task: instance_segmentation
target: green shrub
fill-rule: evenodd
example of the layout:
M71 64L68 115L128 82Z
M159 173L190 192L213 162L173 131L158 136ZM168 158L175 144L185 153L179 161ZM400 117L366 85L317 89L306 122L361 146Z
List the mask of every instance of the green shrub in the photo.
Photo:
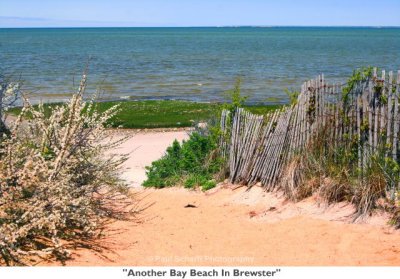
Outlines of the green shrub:
M286 88L288 89L284 89L285 94L288 96L290 103L290 105L296 105L298 101L298 96L299 98L300 93L299 91L293 90Z
M207 183L212 178L212 174L190 174L184 181L184 186L185 188L189 188L204 187ZM214 186L215 188L216 184L216 182Z
M202 185L202 190L205 191L212 189L212 188L216 187L216 180L212 179L213 180L209 180Z
M171 146L167 148L166 154L160 159L152 163L147 169L147 179L142 186L161 188L182 184L187 188L192 188L206 185L211 187L206 183L212 179L214 174L218 172L223 164L223 160L219 156L215 156L217 147L217 137L214 132L199 132L191 133L189 140L182 142L182 144L175 140Z
M347 86L343 87L342 92L342 101L346 103L347 101L348 103L349 96L355 87L361 82L365 82L367 79L372 77L373 71L373 67L363 67L360 69L354 70L352 75L347 81Z
M240 77L237 77L235 81L234 88L225 92L225 94L230 101L227 103L223 104L223 109L229 110L232 114L235 112L236 108L245 106L245 103L248 98L248 96L244 96L241 91L241 87L242 81Z
M197 183L197 179L196 176L190 175L192 176L190 176L185 180L184 185L185 188L193 188L195 187Z

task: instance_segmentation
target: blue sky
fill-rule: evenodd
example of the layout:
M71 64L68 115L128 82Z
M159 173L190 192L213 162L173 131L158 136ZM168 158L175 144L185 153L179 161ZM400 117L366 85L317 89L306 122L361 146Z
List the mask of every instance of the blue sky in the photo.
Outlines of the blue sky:
M270 26L274 25L285 26L400 26L400 0L382 0L378 1L366 0L0 0L0 27L62 27L145 26L214 26L261 25Z

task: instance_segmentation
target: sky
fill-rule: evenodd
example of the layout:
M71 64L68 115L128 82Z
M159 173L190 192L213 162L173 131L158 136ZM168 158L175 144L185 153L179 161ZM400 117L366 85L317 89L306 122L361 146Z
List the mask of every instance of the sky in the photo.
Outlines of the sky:
M197 26L336 26L400 26L400 0L276 0L0 0L0 27L154 27Z

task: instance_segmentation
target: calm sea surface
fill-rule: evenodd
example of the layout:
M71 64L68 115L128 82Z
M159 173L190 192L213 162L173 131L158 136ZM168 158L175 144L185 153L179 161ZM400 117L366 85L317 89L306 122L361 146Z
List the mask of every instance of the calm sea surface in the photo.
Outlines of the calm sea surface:
M72 92L89 57L91 56L89 74L90 92L100 87L105 91L104 98L117 99L129 97L133 99L180 99L200 101L223 101L225 91L232 87L236 77L241 76L243 80L243 92L250 96L251 102L281 103L286 101L285 88L299 88L302 82L323 72L326 77L336 81L343 81L355 68L371 65L391 70L400 70L400 28L242 28L84 28L58 29L0 29L0 73L24 79L24 87L31 92L34 97L53 101L65 98L65 94Z

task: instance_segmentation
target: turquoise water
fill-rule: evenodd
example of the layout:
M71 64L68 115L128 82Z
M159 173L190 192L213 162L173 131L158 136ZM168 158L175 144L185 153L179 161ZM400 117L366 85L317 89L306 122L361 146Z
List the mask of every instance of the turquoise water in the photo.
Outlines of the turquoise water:
M298 88L302 82L321 73L334 80L344 80L354 68L371 65L382 67L388 70L400 70L400 28L252 28L82 28L60 29L0 29L0 72L24 79L24 86L34 97L54 101L72 91L89 57L91 56L89 74L89 92L100 86L104 91L104 98L116 99L129 97L133 99L181 99L201 101L223 101L225 91L232 86L236 77L241 76L243 80L243 93L250 95L251 102L286 103L285 88Z

